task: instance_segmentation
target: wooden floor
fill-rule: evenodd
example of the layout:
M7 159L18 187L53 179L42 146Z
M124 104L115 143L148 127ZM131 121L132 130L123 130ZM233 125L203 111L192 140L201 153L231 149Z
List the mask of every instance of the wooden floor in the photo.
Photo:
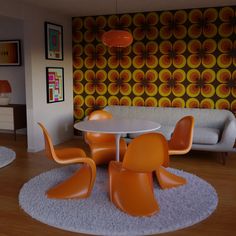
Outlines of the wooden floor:
M16 153L16 160L8 166L0 169L0 236L66 236L85 235L83 234L73 233L54 228L39 222L33 219L20 208L18 202L18 194L23 184L33 177L45 171L58 166L53 162L47 159L43 152L33 153L27 153L26 145L26 137L22 135L18 135L16 141L14 141L14 136L10 134L0 134L0 146L5 146L13 149ZM232 236L236 235L236 154L229 155L225 165L220 164L220 155L216 153L198 152L191 152L189 155L180 157L172 157L171 162L171 167L177 168L195 174L204 179L214 186L219 196L219 204L215 212L205 220L193 226L181 230L161 235L168 236ZM84 148L88 153L88 148L81 139L74 139L62 145L76 145Z

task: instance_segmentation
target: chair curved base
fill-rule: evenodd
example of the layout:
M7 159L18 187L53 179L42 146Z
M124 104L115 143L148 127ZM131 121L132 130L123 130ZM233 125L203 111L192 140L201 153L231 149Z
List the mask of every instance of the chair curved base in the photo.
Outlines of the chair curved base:
M86 164L84 164L78 171L70 177L47 191L46 194L48 198L62 199L79 198L85 198L89 197L90 194L93 187L92 179L92 175L90 166Z
M160 166L156 171L156 175L160 186L162 189L166 189L183 185L187 183L187 180L184 178L171 173L172 172L167 171L164 167Z
M188 153L191 149L189 148L187 149L169 149L168 154L171 155L183 155Z
M122 168L122 163L113 161L111 161L109 165L109 187L110 199L117 208L130 215L135 216L151 216L159 211L159 207L153 191L153 184L152 177L151 173L147 173L137 172L132 171Z

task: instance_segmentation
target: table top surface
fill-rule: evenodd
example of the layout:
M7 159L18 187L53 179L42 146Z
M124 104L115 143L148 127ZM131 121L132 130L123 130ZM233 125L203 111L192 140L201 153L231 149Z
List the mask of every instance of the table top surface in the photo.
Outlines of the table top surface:
M111 118L113 119L99 120L88 120L79 122L74 125L74 128L79 130L82 131L91 132L106 133L117 134L132 133L147 132L154 131L160 128L161 126L159 123L147 120L137 119L121 119Z

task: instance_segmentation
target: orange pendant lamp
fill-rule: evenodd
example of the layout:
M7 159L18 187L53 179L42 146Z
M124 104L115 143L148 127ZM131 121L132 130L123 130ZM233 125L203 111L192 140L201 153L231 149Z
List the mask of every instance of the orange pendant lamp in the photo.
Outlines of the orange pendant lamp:
M131 43L132 45L133 40L133 36L132 35L129 31L116 29L113 29L109 31L104 33L102 36L102 40L103 44L109 47L128 47ZM116 1L116 14L117 12L117 0Z
M107 32L105 32L102 36L102 40L103 44L109 47L126 47L133 43L133 38L130 32L123 30L111 30Z

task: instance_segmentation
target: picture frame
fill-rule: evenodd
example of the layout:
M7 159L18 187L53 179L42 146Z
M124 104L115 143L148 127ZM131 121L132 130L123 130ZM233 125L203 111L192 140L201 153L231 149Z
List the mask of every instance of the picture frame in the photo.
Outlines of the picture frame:
M53 60L63 60L64 55L63 54L63 27L60 25L54 24L49 22L45 22L45 55L46 59Z
M21 45L20 40L0 40L0 66L21 66Z
M47 99L47 103L51 103L60 102L64 101L64 68L62 67L46 67L46 81Z

